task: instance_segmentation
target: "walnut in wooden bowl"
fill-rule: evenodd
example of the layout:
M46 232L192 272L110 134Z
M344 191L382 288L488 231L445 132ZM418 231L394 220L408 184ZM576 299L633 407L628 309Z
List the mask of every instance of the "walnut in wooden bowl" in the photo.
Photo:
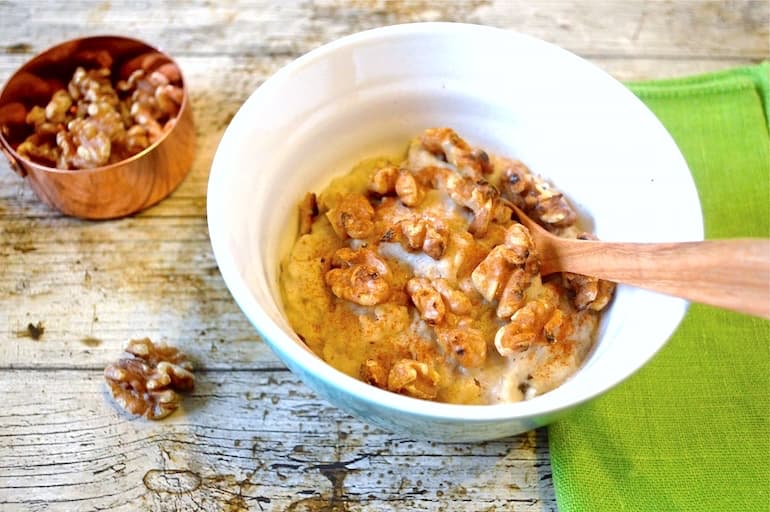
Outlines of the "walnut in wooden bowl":
M27 180L40 199L68 215L92 219L116 218L131 214L157 203L175 189L189 171L195 148L195 133L189 98L180 68L169 56L140 41L124 37L100 36L67 41L40 54L21 67L9 80L0 94L0 148L8 160L12 169Z

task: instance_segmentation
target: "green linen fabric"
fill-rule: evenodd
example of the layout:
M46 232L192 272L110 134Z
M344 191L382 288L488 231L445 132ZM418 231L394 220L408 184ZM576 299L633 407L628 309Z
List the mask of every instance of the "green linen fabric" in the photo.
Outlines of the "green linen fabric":
M670 342L644 368L617 387L548 428L555 492L560 512L687 511L770 511L770 322L693 303ZM698 190L704 216L706 238L770 237L770 102L769 67L766 63L688 78L628 84L631 90L655 113L674 138L687 161Z

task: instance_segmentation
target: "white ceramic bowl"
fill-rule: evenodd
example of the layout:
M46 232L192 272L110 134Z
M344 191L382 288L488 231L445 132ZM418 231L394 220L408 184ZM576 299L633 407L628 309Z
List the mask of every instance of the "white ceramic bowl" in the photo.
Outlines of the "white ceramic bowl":
M526 402L485 406L467 406L432 403L383 391L347 376L324 363L301 344L284 316L278 283L279 263L293 241L296 229L296 205L306 191L321 191L332 176L346 173L354 163L367 156L398 153L412 137L429 127L448 125L473 144L498 154L519 158L563 190L601 239L621 241L678 241L703 239L700 205L687 165L667 132L649 110L620 83L574 54L532 37L488 27L445 23L419 23L381 28L346 37L308 53L279 71L252 94L228 126L213 160L208 191L208 220L213 250L225 282L241 309L273 350L307 385L336 405L386 429L413 437L442 441L483 440L514 434L551 422L567 410L612 388L647 362L665 344L686 311L686 301L622 286L602 323L598 343L578 373L555 390Z

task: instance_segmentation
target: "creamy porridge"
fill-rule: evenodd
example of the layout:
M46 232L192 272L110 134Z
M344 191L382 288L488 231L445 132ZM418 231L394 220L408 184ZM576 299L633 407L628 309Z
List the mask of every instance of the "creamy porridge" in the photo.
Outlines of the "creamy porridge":
M593 238L577 229L575 212L557 190L518 161L490 155L470 145L449 128L433 128L426 131L409 143L405 156L396 159L376 158L359 163L349 174L335 179L320 195L308 194L300 205L300 235L281 268L281 283L286 313L296 332L317 355L339 370L377 387L418 398L452 403L488 404L526 400L555 388L576 371L593 345L600 313L612 298L613 284L573 274L540 275L538 256L527 229L513 219L513 203L549 230L563 237Z

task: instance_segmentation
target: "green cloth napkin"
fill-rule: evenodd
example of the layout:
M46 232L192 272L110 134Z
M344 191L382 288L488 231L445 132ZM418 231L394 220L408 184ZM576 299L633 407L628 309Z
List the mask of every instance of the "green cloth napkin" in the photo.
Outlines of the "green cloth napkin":
M673 338L647 366L616 388L548 428L555 490L560 512L681 511L770 511L770 322L693 303ZM767 63L689 78L628 84L632 91L652 110L671 133L688 162L698 190L704 215L706 238L770 237L770 140L768 135L770 104L769 67Z

